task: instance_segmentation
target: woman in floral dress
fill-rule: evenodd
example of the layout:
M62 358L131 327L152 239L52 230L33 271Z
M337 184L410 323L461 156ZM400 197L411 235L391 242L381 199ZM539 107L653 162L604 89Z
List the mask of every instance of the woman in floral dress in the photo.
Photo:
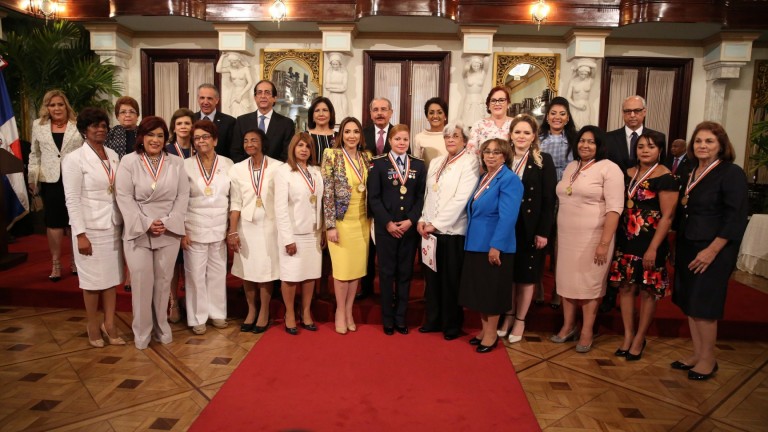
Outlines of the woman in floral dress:
M625 194L626 202L617 237L617 245L610 273L611 285L620 287L620 301L624 330L624 341L614 354L633 362L640 359L646 344L645 337L656 309L656 301L665 295L668 287L668 278L665 264L669 251L667 236L673 219L678 196L678 184L670 172L662 163L665 156L664 148L656 145L664 141L653 133L644 133L638 138L637 147L638 165L628 169L625 175ZM639 290L640 299L639 322L635 333L634 316L635 295Z

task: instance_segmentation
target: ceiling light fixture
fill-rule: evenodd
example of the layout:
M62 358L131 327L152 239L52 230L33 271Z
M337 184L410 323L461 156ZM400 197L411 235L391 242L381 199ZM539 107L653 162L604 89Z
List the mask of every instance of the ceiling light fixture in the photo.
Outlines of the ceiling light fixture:
M279 23L287 17L287 7L282 0L275 0L270 9L270 15L273 21L277 22L279 28Z
M542 23L546 22L550 10L550 6L546 4L544 0L539 0L531 6L531 14L533 23L537 24L537 30L539 30Z
M45 19L46 24L49 19L55 20L60 9L61 8L57 0L29 0L27 8L28 12L33 15Z

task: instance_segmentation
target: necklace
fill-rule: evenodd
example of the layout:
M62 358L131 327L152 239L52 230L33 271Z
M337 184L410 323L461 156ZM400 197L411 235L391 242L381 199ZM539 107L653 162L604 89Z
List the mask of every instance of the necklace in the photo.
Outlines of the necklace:
M156 164L159 162L160 158L159 156L151 157L153 156L147 156L148 159L151 163Z
M67 122L65 119L63 122L56 122L52 120L52 124L57 128L63 128L66 126Z

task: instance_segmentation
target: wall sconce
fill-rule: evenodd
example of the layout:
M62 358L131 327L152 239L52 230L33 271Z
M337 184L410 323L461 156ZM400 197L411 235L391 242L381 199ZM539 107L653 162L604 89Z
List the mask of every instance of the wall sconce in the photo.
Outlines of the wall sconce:
M27 8L28 12L34 16L44 18L46 22L50 19L55 20L60 9L60 6L57 0L29 0Z
M537 24L537 30L539 30L541 24L545 22L547 18L550 11L550 6L546 4L544 0L539 0L531 6L531 14L533 23Z
M279 28L279 23L286 18L287 14L287 7L282 0L275 0L270 9L270 15L273 21L277 22Z

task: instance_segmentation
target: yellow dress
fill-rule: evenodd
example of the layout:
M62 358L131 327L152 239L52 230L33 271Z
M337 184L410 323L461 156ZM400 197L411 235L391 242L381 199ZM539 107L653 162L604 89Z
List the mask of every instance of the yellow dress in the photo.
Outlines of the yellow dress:
M345 168L347 180L352 188L349 206L342 221L337 219L336 224L339 239L338 243L328 242L328 246L331 257L333 277L338 280L345 281L358 279L366 275L369 249L370 229L369 221L366 214L366 208L367 190L362 192L357 189L360 183L348 161L345 159ZM363 183L367 180L368 172L368 167L363 165Z

